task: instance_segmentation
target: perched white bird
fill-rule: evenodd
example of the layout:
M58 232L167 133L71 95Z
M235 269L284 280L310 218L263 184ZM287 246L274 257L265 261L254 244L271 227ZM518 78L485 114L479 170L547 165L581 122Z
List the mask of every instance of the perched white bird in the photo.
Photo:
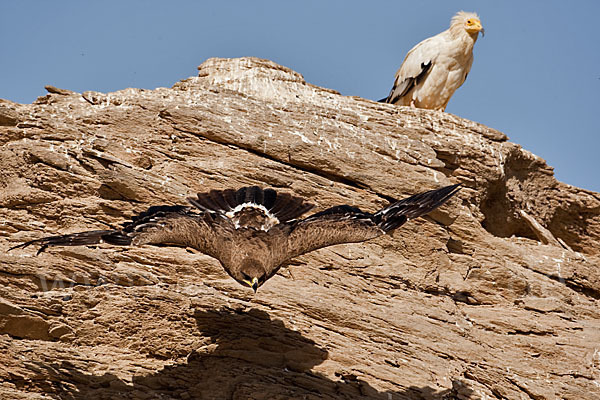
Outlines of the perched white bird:
M396 74L394 84L388 97L378 101L401 105L444 111L452 95L464 82L470 70L473 60L473 48L480 31L484 36L484 31L477 13L460 11L452 19L449 29L419 43L409 51Z

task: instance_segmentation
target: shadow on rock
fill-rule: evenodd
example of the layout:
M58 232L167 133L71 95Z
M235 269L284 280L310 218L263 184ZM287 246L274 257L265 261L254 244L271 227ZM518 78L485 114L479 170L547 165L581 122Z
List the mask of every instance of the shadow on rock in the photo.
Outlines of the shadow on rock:
M89 375L67 363L45 367L53 390L46 390L64 399L230 399L249 400L284 399L381 399L385 400L418 399L436 400L449 399L470 399L472 391L458 381L451 390L438 391L428 387L421 388L411 387L399 392L379 392L367 383L351 375L339 375L336 380L309 371L327 359L328 353L300 333L285 326L281 320L274 320L265 312L256 310L240 312L224 311L196 311L195 316L200 333L212 339L211 343L189 354L186 360L148 375L134 376L130 384L111 374L99 376Z

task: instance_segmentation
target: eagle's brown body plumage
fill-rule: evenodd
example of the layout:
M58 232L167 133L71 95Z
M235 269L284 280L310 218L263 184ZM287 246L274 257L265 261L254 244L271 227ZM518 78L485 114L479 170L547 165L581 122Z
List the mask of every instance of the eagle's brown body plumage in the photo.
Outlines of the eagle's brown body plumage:
M250 286L255 290L270 278L292 258L317 249L337 244L366 241L396 229L409 219L423 215L442 205L460 189L458 184L422 193L399 201L373 214L345 205L330 208L303 219L298 218L314 206L301 198L285 193L279 193L272 189L262 189L256 186L201 193L187 200L196 208L185 206L154 206L123 224L120 229L90 231L33 240L16 246L11 249L26 247L33 244L41 245L38 254L50 246L91 245L104 242L117 245L167 244L194 248L219 260L226 272L240 284Z

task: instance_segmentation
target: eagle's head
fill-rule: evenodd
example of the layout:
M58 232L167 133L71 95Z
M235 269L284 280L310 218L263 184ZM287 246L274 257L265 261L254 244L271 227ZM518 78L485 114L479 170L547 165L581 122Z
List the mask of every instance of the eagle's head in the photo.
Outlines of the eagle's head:
M267 274L266 270L261 262L255 259L247 258L242 261L239 271L234 271L233 275L234 279L244 286L248 286L252 288L256 292L258 288L265 282L267 278Z

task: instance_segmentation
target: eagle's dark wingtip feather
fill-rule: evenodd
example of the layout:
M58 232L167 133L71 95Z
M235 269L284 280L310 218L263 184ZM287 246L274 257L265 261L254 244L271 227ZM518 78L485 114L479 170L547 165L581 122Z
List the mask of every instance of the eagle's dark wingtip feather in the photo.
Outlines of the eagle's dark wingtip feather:
M461 187L461 183L453 185L451 185L431 192L431 201L429 205L431 209L430 211L442 205L459 191Z
M7 252L18 249L23 249L31 245L33 245L37 243L41 243L42 245L38 251L36 252L36 256L40 254L42 252L48 247L47 245L43 243L46 238L41 238L43 239L37 239L28 241L14 246L9 248Z
M37 256L41 253L45 251L48 247L48 245L47 244L43 244L38 250L36 253L36 257Z
M442 205L458 192L461 187L460 183L432 190L414 195L396 202L381 210L374 214L374 220L383 231L388 232L397 228L409 219L412 219L429 213Z
M36 253L37 256L51 246L73 246L98 244L104 242L116 245L130 245L132 238L117 230L95 230L93 231L89 231L57 236L51 236L33 240L11 247L8 251L20 248L25 248L31 245L39 244L41 246Z
M46 244L47 239L49 239L53 237L49 237L47 238L43 238L31 240L12 247L7 250L7 251L11 251L17 249L23 249L30 246L30 245L41 244L41 246L36 253L36 256L43 252L48 246L47 242Z
M36 240L32 240L32 241L25 242L14 246L9 248L7 251L11 251L16 249L25 248L37 241Z

